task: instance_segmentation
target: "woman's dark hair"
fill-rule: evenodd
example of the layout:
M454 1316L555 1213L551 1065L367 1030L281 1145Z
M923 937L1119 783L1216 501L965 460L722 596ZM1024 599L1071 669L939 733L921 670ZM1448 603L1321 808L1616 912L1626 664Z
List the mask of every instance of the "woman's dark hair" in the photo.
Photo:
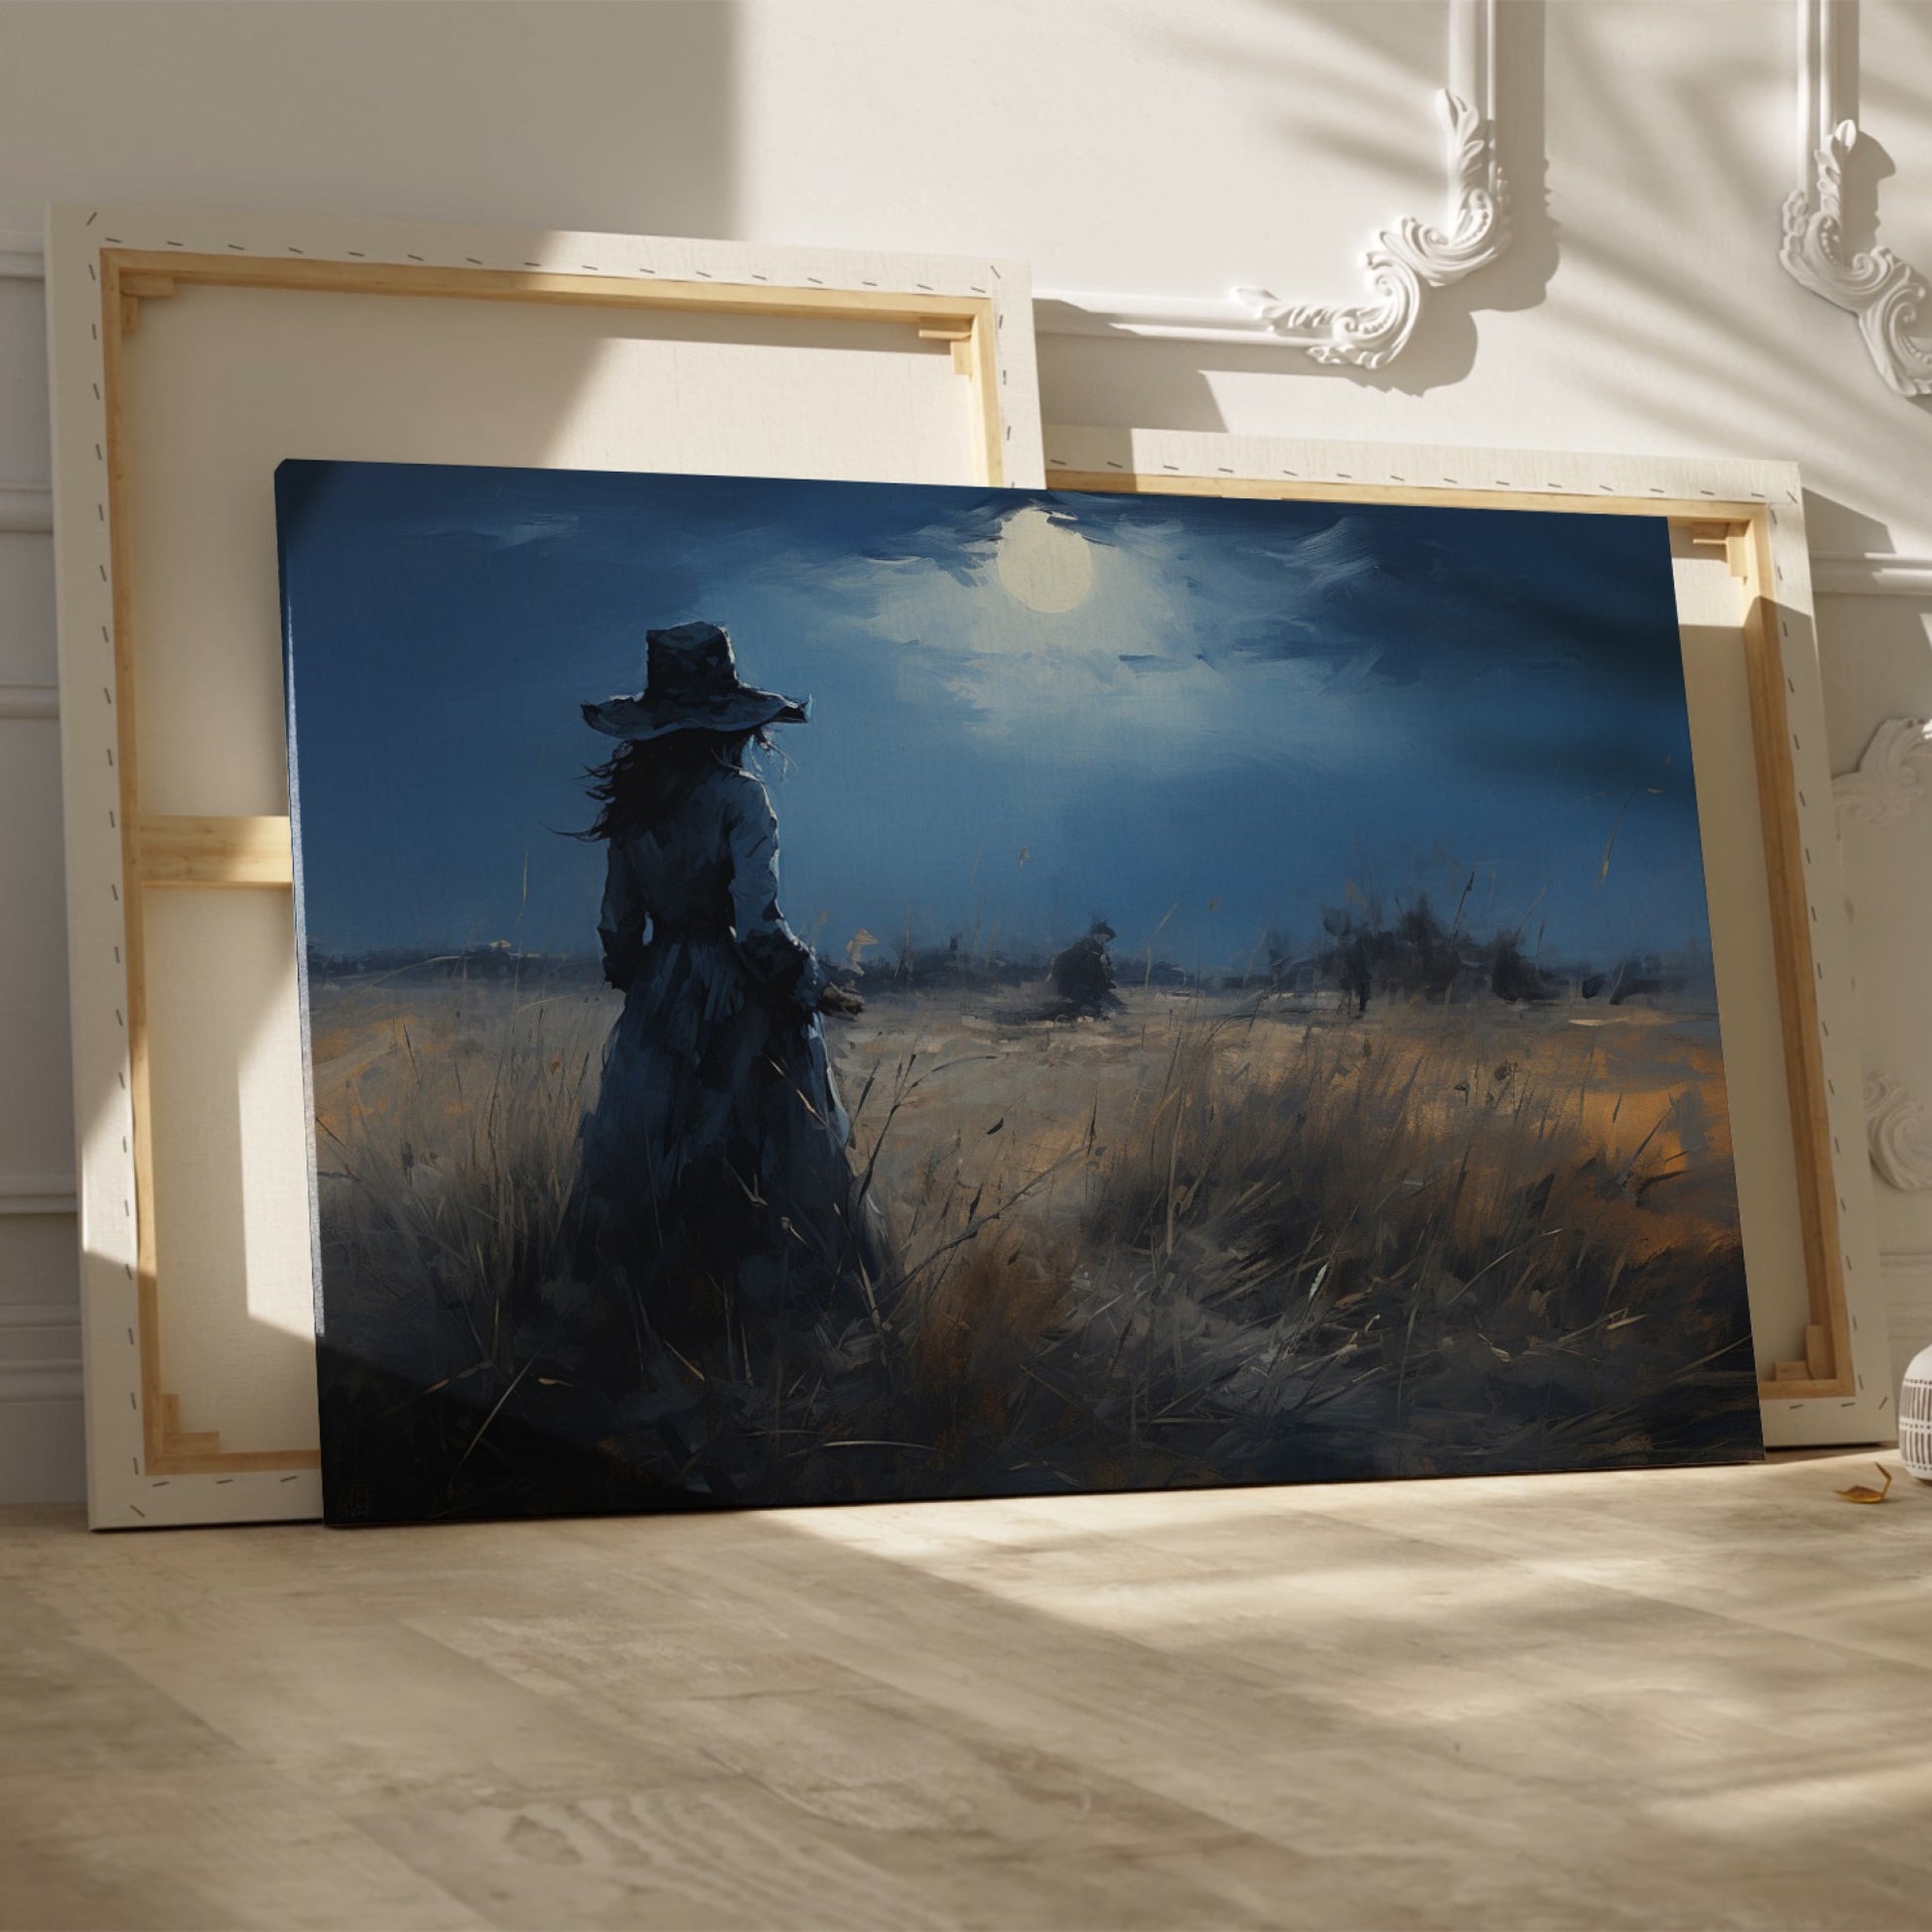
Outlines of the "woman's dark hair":
M618 834L650 827L682 800L698 777L709 768L742 769L748 748L769 743L762 730L731 734L696 729L675 732L648 742L624 742L609 759L587 770L589 794L601 807L593 824L578 836L588 841L607 840Z

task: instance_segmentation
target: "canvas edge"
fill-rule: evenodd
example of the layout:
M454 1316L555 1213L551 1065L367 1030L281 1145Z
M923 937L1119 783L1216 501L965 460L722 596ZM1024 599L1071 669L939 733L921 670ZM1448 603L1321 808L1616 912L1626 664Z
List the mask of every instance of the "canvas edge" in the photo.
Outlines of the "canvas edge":
M1575 498L1580 504L1606 497L1765 504L1774 596L1792 621L1778 641L1787 677L1794 773L1820 1015L1820 1029L1852 1348L1853 1394L1760 1401L1767 1449L1888 1443L1896 1434L1885 1307L1861 1093L1860 1036L1838 822L1834 806L1801 480L1796 464L1763 459L1529 451L1458 446L1285 439L1214 432L1047 425L1045 431L1047 473L1099 474L1332 484L1351 490L1439 491L1458 501L1529 494Z
M678 237L656 237L59 201L46 211L45 240L63 790L88 1520L93 1529L319 1518L322 1510L320 1469L151 1475L145 1469L139 1362L131 1104L129 1100L123 870L115 758L114 588L106 500L106 430L100 315L100 252L104 248L280 259L345 259L450 268L542 266L555 273L638 276L857 290L872 284L987 298L995 315L993 360L1006 484L1037 487L1044 480L1030 271L1024 263L992 258L789 247Z

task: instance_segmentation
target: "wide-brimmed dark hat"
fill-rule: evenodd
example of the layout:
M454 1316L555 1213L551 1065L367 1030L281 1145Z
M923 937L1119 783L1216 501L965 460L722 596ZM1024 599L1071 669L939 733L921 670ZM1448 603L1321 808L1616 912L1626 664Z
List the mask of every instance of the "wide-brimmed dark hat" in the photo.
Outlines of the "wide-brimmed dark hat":
M723 627L703 621L646 631L646 689L636 695L622 695L582 707L586 723L606 735L633 742L649 741L682 730L705 730L727 734L744 733L782 723L803 723L808 718L808 701L797 701L739 682L730 639Z

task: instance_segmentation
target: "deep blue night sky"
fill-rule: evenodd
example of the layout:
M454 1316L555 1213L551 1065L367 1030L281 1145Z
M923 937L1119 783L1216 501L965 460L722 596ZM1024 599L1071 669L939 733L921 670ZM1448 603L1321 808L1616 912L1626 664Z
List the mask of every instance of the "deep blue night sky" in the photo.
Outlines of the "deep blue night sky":
M581 723L579 703L642 685L643 629L706 617L732 630L742 677L813 701L810 724L781 730L764 769L781 820L784 909L796 928L833 953L863 927L887 941L973 933L1014 953L1063 942L1101 913L1119 930L1116 950L1222 968L1251 960L1268 928L1305 940L1344 896L1401 901L1426 889L1447 917L1474 871L1465 924L1523 926L1525 944L1567 958L1709 944L1666 522L1660 518L422 466L287 463L277 475L309 940L324 951L456 946L517 936L532 951L592 951L602 854L560 835L589 822L582 771L614 748Z

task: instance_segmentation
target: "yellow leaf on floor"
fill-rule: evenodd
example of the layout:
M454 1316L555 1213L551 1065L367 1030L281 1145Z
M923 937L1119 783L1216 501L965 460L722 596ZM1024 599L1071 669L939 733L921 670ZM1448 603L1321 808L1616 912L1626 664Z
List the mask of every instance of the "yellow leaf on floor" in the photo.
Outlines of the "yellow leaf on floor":
M1852 1503L1875 1505L1883 1502L1894 1478L1892 1471L1882 1464L1875 1464L1882 1481L1882 1487L1874 1489L1867 1485L1856 1484L1836 1492L1839 1497Z

